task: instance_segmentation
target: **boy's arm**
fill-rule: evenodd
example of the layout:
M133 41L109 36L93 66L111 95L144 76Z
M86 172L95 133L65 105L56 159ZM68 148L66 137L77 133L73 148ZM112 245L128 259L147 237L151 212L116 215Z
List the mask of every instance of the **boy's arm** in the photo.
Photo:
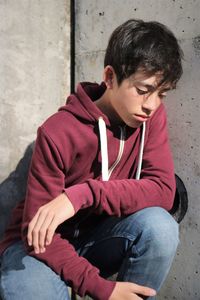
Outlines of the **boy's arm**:
M67 188L65 191L74 207L75 211L91 206L95 208L97 213L104 211L110 215L114 215L118 216L131 214L146 207L155 206L162 207L169 211L172 206L175 192L175 180L173 162L168 139L166 116L166 113L163 105L161 105L150 121L149 131L146 133L148 134L144 149L143 162L141 176L141 180L129 179L125 179L119 180L115 179L108 181L101 181L90 179L84 183Z
M22 238L26 247L28 254L44 262L58 274L60 275L63 280L69 283L79 295L83 296L87 293L96 299L107 300L111 294L115 286L115 282L108 281L99 276L99 270L90 264L87 260L82 257L79 257L72 245L66 240L61 238L60 234L56 233L54 235L51 244L47 246L45 252L36 254L32 246L28 245L27 241L28 225L37 213L39 208L48 204L55 198L62 193L64 186L63 164L58 150L53 142L41 127L38 132L38 133L29 173L23 220L22 225Z

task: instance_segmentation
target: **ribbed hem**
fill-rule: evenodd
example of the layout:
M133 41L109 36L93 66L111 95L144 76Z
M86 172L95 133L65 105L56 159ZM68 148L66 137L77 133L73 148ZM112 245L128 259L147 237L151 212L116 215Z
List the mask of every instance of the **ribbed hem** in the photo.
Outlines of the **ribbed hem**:
M108 300L116 284L116 282L114 281L110 281L103 278L98 275L96 275L96 278L92 279L87 285L88 295L92 297L93 299L98 300Z

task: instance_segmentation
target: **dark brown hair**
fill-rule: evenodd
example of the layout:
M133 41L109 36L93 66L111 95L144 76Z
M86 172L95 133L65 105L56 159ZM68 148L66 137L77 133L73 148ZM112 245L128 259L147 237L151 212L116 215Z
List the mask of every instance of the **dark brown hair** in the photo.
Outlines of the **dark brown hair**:
M110 38L106 51L104 62L104 67L110 65L114 68L119 86L123 80L133 75L136 71L141 70L147 75L151 76L157 73L162 73L160 84L168 84L173 88L175 88L177 82L180 78L182 74L182 65L181 60L183 57L183 53L174 34L164 25L158 22L145 22L142 20L136 20L132 19L127 21L115 29Z

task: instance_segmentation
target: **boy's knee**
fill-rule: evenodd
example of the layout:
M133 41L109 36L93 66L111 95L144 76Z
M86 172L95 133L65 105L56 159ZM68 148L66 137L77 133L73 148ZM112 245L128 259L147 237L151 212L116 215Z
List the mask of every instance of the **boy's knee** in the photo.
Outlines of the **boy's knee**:
M175 253L179 242L179 228L177 223L169 213L163 209L159 208L155 208L154 214L152 214L152 217L148 218L147 217L146 224L143 234L145 235L145 239L148 240L149 244L152 248L153 252L154 250L156 251L156 255L165 257L169 256L174 256Z
M179 242L179 231L177 222L173 218L167 211L161 208L157 207L152 207L141 210L137 213L130 216L127 225L129 228L129 234L131 231L136 232L137 237L137 245L136 247L139 253L143 253L147 251L152 253L161 257L174 256Z

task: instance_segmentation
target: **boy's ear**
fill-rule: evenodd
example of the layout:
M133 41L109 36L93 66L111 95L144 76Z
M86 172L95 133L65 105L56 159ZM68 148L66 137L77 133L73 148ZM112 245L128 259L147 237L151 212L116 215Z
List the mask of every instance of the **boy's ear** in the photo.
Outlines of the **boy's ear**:
M112 89L113 88L113 84L115 76L115 73L113 67L109 65L107 65L104 69L104 73L103 75L104 81L108 89Z

